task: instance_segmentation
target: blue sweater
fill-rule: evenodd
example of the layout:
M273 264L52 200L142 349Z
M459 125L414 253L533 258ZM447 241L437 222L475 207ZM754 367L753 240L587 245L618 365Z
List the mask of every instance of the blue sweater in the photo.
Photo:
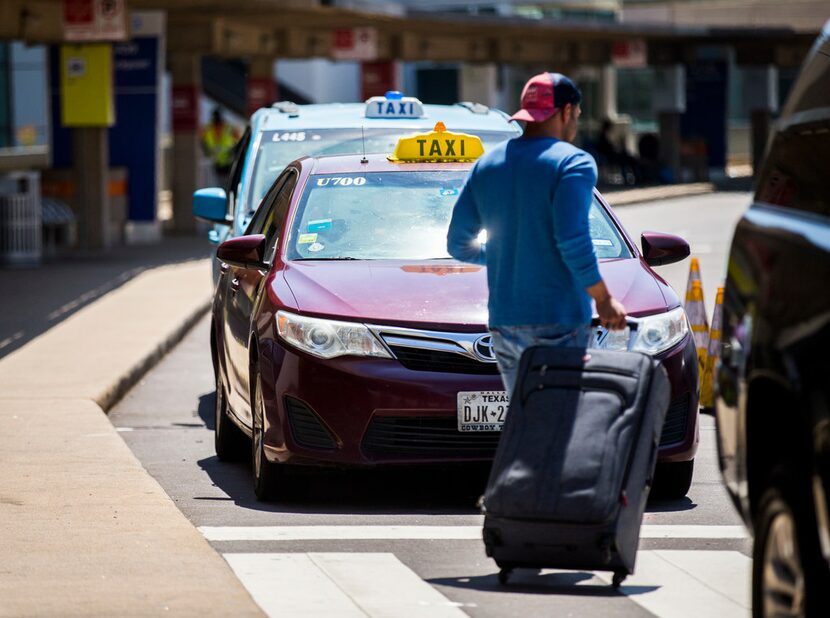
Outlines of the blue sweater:
M448 252L457 259L487 266L489 290L489 326L567 324L589 324L592 312L591 300L585 289L601 281L589 228L589 215L597 173L596 164L590 155L566 142L550 138L515 138L496 146L476 163L454 208L447 238ZM487 230L486 248L476 240L482 228Z

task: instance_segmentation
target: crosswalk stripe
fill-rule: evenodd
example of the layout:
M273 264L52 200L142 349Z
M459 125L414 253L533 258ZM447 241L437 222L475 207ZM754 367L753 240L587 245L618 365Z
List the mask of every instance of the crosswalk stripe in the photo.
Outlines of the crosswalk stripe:
M386 526L368 525L323 525L313 526L299 525L297 526L202 526L198 528L208 541L295 541L318 540L481 540L481 526L435 526L391 525ZM746 530L741 526L671 525L644 525L641 529L641 539L746 539Z
M467 615L434 588L427 583L390 553L305 553L281 554L231 553L223 555L237 576L258 604L268 616L288 616L303 618L463 618Z
M621 590L628 598L658 617L685 618L698 618L702 616L727 616L732 617L749 616L751 607L750 596L751 559L736 551L694 550L648 550L638 552L635 574L624 580ZM598 572L595 577L610 583L612 574Z

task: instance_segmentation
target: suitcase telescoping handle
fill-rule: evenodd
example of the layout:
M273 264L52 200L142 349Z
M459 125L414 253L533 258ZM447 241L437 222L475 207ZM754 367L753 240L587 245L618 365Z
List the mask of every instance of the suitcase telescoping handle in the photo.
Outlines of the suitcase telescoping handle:
M628 350L631 351L636 341L638 331L640 324L640 320L636 318L626 317L626 323L629 330ZM594 316L591 321L591 327L595 329L600 327L600 321L598 317Z

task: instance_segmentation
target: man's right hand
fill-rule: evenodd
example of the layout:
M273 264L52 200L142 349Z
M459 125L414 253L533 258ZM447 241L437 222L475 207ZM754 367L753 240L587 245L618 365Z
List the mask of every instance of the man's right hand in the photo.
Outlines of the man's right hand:
M626 326L626 311L623 305L617 300L610 295L602 302L597 302L597 310L601 325L609 330L623 330Z
M610 330L623 330L626 326L626 312L624 307L621 303L611 296L603 280L586 289L595 302L600 322L602 326Z

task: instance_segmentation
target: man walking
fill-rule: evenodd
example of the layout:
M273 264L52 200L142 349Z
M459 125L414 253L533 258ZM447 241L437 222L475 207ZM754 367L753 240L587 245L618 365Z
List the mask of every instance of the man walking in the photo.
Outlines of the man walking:
M590 336L591 298L595 301L601 324L610 329L625 328L625 309L609 292L601 277L589 230L589 213L598 172L592 156L572 145L581 112L581 93L570 79L558 73L542 73L531 78L522 90L521 109L512 119L527 122L524 135L496 146L476 163L454 209L448 233L448 252L458 260L487 265L489 292L489 324L499 367L507 391L512 394L520 357L525 348L538 344L586 347ZM487 230L486 246L478 241L481 230Z

